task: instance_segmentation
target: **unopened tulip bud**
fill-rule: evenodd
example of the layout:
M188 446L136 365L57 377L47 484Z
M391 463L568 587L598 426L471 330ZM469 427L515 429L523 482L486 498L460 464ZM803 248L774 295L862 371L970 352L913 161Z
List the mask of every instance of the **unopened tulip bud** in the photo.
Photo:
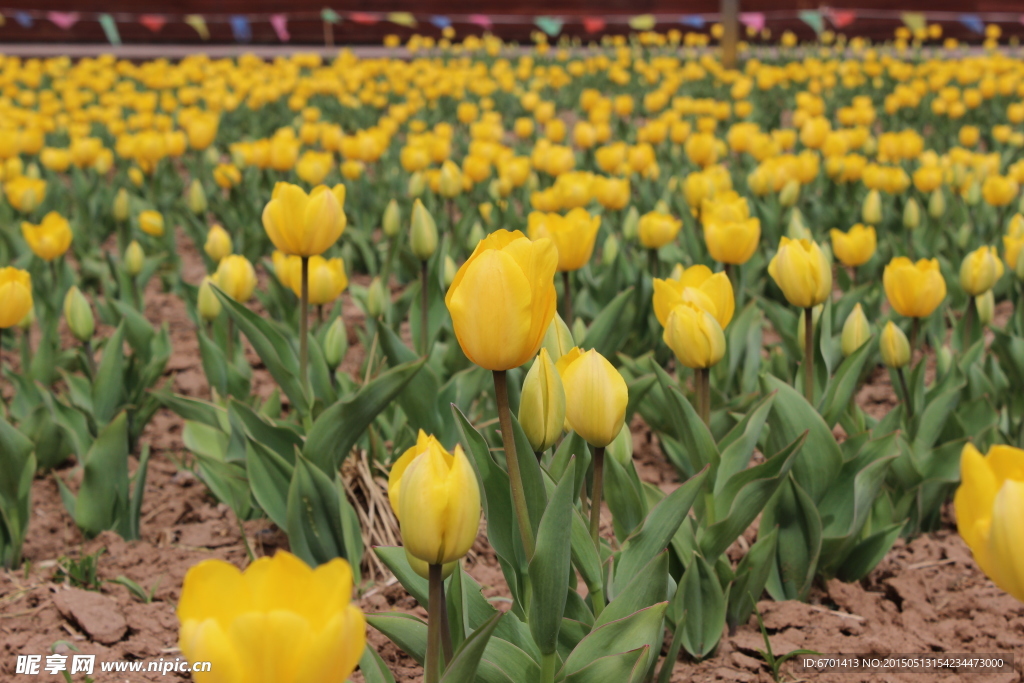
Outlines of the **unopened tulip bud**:
M638 228L640 217L637 207L633 204L628 210L622 224L622 232L625 239L630 240L636 239L638 235Z
M38 165L33 162L25 169L24 175L32 179L39 179L41 176L40 170Z
M628 399L628 388L620 373L603 356L593 349L583 352L577 350L560 359L558 366L566 396L566 418L571 428L593 447L600 448L608 446L622 430Z
M980 321L983 326L989 325L993 319L995 303L993 290L989 289L980 296L975 297L975 304L977 308L978 316Z
M429 580L429 564L412 555L406 548L405 550L406 558L411 568L419 575L423 578ZM457 560L442 565L442 580L448 579L459 564Z
M583 339L586 337L587 327L582 318L577 317L573 323L572 330L573 339Z
M204 246L204 251L215 263L219 263L222 259L232 253L233 249L231 237L223 227L219 225L213 225L209 231Z
M193 214L198 215L204 214L207 209L207 199L206 194L202 185L198 179L193 179L189 187L187 202L188 207Z
M965 249L969 243L973 231L973 227L970 222L965 222L959 228L955 235L957 246L961 249Z
M138 242L133 240L126 249L124 257L124 264L126 272L133 277L137 276L141 271L143 267L145 259L145 254L142 247Z
M964 198L965 202L970 206L975 206L980 203L982 198L981 189L981 185L976 180L970 186Z
M611 443L606 447L606 454L615 459L621 466L626 467L630 465L633 455L633 442L631 430L627 428L623 428Z
M602 263L605 265L609 265L615 262L619 254L619 242L614 234L609 234L609 235L604 242L602 249Z
M347 332L343 317L339 315L331 324L324 337L324 352L325 360L330 368L334 369L338 367L346 355L349 345Z
M920 224L920 208L915 198L910 198L904 206L903 217L903 226L908 229L916 229Z
M779 201L782 207L791 207L795 205L799 198L801 186L798 180L794 179L790 179L785 184L779 194Z
M438 234L436 224L432 216L419 199L414 202L412 214L410 244L413 253L420 261L426 261L430 259L436 250L438 242Z
M112 213L115 220L120 223L127 221L130 215L130 198L126 188L120 188L115 197L112 208Z
M928 210L929 217L933 219L939 219L945 214L946 208L946 202L944 193L941 188L934 189L929 197Z
M540 453L552 447L561 436L566 412L565 394L559 374L546 349L542 348L526 376L522 389L518 419L534 451Z
M422 196L426 186L426 181L422 173L416 172L411 175L408 182L408 197L415 198Z
M210 145L204 152L206 163L212 166L215 166L220 163L221 153L214 145Z
M806 336L806 315L798 315L798 330L797 337L800 350L805 352ZM816 329L821 314L823 310L823 305L820 305L813 307L812 314L813 323Z
M444 261L444 284L446 289L450 287L456 276L457 272L457 267L455 262L450 255L446 255Z
M84 342L91 339L95 330L95 322L91 308L88 301L77 286L72 286L68 291L65 297L63 309L66 322L73 335L80 341Z
M787 237L792 240L809 239L813 239L811 232L805 225L802 214L798 208L793 208L787 227Z
M540 183L539 178L535 172L531 172L527 179L526 184L526 189L530 192L536 191L539 187Z
M380 277L374 277L368 290L367 305L368 313L374 318L380 318L385 312L389 302L384 285Z
M401 213L396 199L392 198L388 204L383 214L381 224L383 233L388 237L392 238L396 236L400 229Z
M937 372L939 376L945 376L952 367L954 358L952 351L948 345L944 345L937 350L936 358Z
M850 356L871 338L870 324L859 302L847 318L842 329L841 342L841 347L844 357Z
M568 327L558 313L556 312L545 334L542 345L552 359L559 359L568 353L575 345L574 339Z
M220 314L222 309L222 305L212 288L210 277L205 277L198 291L197 306L200 316L207 321L211 321L217 318Z
M439 182L439 189L442 196L449 199L456 197L462 193L463 185L462 174L457 165L453 162L449 160L444 162L440 171Z
M488 195L492 201L497 202L501 200L502 196L502 184L500 179L494 178L488 183Z
M882 210L881 197L878 190L871 190L865 197L862 206L862 219L866 224L875 225L879 225L882 220Z
M883 361L887 366L897 370L908 364L911 356L911 350L906 334L894 322L889 321L883 330L880 340L880 348Z
M486 237L486 235L480 222L475 220L466 238L465 248L472 252L476 247L478 243Z

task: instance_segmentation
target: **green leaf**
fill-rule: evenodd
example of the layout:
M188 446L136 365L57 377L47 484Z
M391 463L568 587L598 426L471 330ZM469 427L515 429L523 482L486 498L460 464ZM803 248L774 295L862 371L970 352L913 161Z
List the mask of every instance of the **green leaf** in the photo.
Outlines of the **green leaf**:
M206 401L173 394L166 391L158 391L152 393L162 405L186 420L199 422L226 432L229 428L228 412L221 407Z
M668 588L669 574L669 553L665 551L660 553L630 579L624 588L604 609L594 622L593 627L595 629L622 618L655 604L665 601Z
M454 436L448 433L455 424L449 419L447 426L442 423L441 411L438 410L438 398L440 391L440 382L434 370L428 364L409 382L408 390L398 395L397 401L413 425L443 440L445 436ZM420 356L406 346L396 332L384 323L375 323L380 345L386 356L389 367L395 367L401 364L415 362Z
M575 460L556 487L541 520L536 541L536 549L528 568L533 594L530 602L528 623L534 639L543 655L555 652L567 597L566 587L569 583L571 567L571 536L575 474Z
M870 535L851 549L844 561L837 567L836 577L845 582L859 581L870 573L890 550L898 538L904 526L903 522L899 522L882 529Z
M429 582L413 570L409 563L403 547L383 546L373 547L374 554L390 569L404 589L420 604L427 605L429 600Z
M605 483L604 498L612 514L616 538L623 541L643 520L646 514L643 497L643 493L638 484L629 474L626 468L635 468L630 460L624 467L618 463L614 457L606 456L604 460Z
M684 573L672 601L670 619L673 613L676 618L676 628L682 628L681 642L686 651L697 658L704 658L715 648L722 634L725 625L726 601L719 579L712 566L700 555L695 553Z
M151 344L155 336L156 332L145 317L136 309L119 300L111 299L111 302L121 316L125 329L126 340L135 353L143 357L149 357Z
M359 662L359 669L363 676L365 683L396 683L393 675L377 652L373 644L367 643L362 656Z
M484 683L518 683L524 681L538 681L540 677L540 669L536 660L516 645L495 635L490 640L485 651L477 673L478 680ZM515 616L511 615L503 621Z
M598 658L593 662L565 678L565 683L626 683L638 680L637 675L643 676L644 670L641 665L648 661L649 649L645 646L634 650Z
M131 535L129 540L140 538L139 522L144 494L150 454L150 444L145 444L139 458L139 463L133 478L132 492L129 509L129 527Z
M500 620L505 614L497 613L469 636L463 644L454 654L453 658L441 678L441 683L475 683L477 671L486 647Z
M601 311L589 326L583 339L578 342L581 349L595 349L607 358L613 356L627 336L632 332L632 322L635 315L635 307L630 306L633 295L633 287L629 287L619 293L613 300L603 307Z
M776 393L770 393L758 402L729 433L724 436L718 445L721 452L721 459L714 483L714 493L718 495L733 475L746 469L762 433L764 424L770 412Z
M228 416L232 427L241 430L253 443L258 443L271 450L290 465L294 462L296 449L301 449L303 445L303 439L290 425L277 425L273 424L243 402L231 398L228 403Z
M662 641L662 622L668 603L662 602L634 613L627 617L610 622L594 630L582 640L566 659L560 672L555 678L567 677L589 665L596 660L611 653L630 651L648 647L648 657L637 662L641 669L646 670L652 652L659 651Z
M122 403L125 387L125 360L123 350L125 327L123 322L108 339L104 346L102 358L97 368L92 391L93 416L99 426L103 426L109 423Z
M32 442L0 416L0 472L4 473L0 480L0 566L11 568L20 565L21 549L29 523L31 487L36 468ZM4 544L5 538L9 546Z
M597 589L603 590L604 586L602 574L602 565L589 530L588 522L584 520L580 511L574 508L571 524L571 543L572 563L592 594Z
M655 364L655 369L666 399L666 404L675 434L682 444L693 472L709 464L713 473L717 471L720 455L717 444L708 428L678 387L676 382L659 366Z
M114 528L116 524L127 524L129 498L127 415L122 412L101 431L87 454L83 466L83 480L77 497L75 509L75 522L87 537L91 537L105 530Z
M842 414L847 408L852 397L857 388L861 374L868 359L873 355L876 345L873 338L865 343L841 363L820 401L820 411L826 423L830 428L835 426Z
M775 558L778 536L778 528L773 528L766 534L760 533L757 540L737 566L733 583L730 589L726 617L727 624L731 630L747 622L754 609L756 602L764 591Z
M397 612L366 614L367 623L381 632L418 663L422 666L425 660L427 644L427 623L417 617L409 614Z
M302 455L297 455L288 494L286 515L287 519L286 529L292 551L308 564L314 567L338 557L346 558L350 564L358 565L362 557L347 557L341 508L337 489L331 479Z
M822 544L822 525L816 504L797 482L792 472L788 480L783 483L776 495L765 509L760 523L763 528L779 527L779 535L776 562L772 567L766 587L769 593L776 600L792 599L805 600L816 572Z
M290 483L293 477L293 466L274 451L256 440L250 440L246 449L246 464L249 482L253 496L274 524L283 529L287 527L287 506Z

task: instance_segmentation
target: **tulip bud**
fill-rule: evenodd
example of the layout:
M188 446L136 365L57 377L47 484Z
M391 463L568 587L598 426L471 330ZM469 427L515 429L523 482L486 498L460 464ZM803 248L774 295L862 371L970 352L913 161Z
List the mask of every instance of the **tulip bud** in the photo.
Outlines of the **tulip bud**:
M215 263L219 263L223 258L231 254L233 250L232 241L230 236L224 228L219 225L214 225L209 230L206 241L204 245L204 251Z
M383 214L381 223L383 232L387 237L392 238L396 236L400 229L401 212L396 199L392 198L388 204Z
M450 287L456 276L457 272L457 267L455 262L450 255L445 255L444 264L444 270L443 274L444 278L444 284L446 289Z
M929 216L934 219L939 219L945 214L946 208L946 204L944 192L941 188L934 189L929 197L928 210Z
M606 447L614 440L623 426L628 397L628 388L620 373L596 349L583 352L575 349L559 361L558 366L566 396L566 419L572 429L596 449Z
M539 187L540 183L539 178L535 172L531 172L527 179L525 186L528 191L531 192L536 191Z
M889 321L883 330L880 340L880 348L883 361L887 366L896 369L902 368L910 362L911 352L909 342L904 332L894 322Z
M609 265L615 262L619 253L619 242L614 234L609 234L609 235L604 242L602 249L602 263L605 265Z
M799 347L802 352L805 352L806 336L806 316L801 314L802 315L798 315L798 331L797 336ZM823 305L819 305L812 308L812 321L815 327L816 327L823 309Z
M133 277L137 276L141 271L143 267L145 259L145 254L142 247L137 241L133 240L126 249L124 257L124 265L127 273Z
M324 356L327 363L330 368L334 369L338 367L346 355L349 345L347 332L343 317L339 315L331 324L324 337Z
M1017 278L1020 280L1024 281L1024 249L1022 249L1018 255L1016 262L1014 271Z
M73 335L80 341L85 342L91 339L95 329L95 321L88 301L77 286L72 286L68 291L65 297L63 309L66 322Z
M573 322L572 331L572 335L574 339L583 339L586 337L587 327L582 318L577 317Z
M846 357L851 355L870 339L871 335L870 324L859 302L847 318L842 329L841 342L842 354Z
M222 305L212 288L211 279L207 275L199 287L197 305L200 316L207 321L211 321L217 318L220 314L222 309Z
M439 186L440 194L446 198L451 199L461 194L463 187L462 174L457 165L453 162L449 160L444 162L440 171L439 182Z
M368 290L367 303L368 312L372 318L380 318L385 312L389 303L386 291L383 283L380 277L374 277Z
M566 413L565 395L559 374L546 349L542 348L526 376L522 389L518 419L534 451L540 453L552 447L561 435Z
M633 455L633 441L631 431L627 428L623 428L611 443L606 447L606 454L615 459L621 466L625 467L630 465Z
M910 198L904 206L903 217L903 226L908 229L912 230L918 227L920 223L920 208L915 198Z
M408 197L415 198L422 196L426 186L426 181L422 173L416 172L411 175L408 182Z
M556 360L561 358L568 353L575 345L573 336L565 323L558 313L556 312L545 334L542 344L542 348L547 350L550 357Z
M630 240L636 239L638 235L638 228L640 216L637 206L633 205L628 210L622 224L622 232L625 239Z
M128 220L130 213L130 198L126 188L120 188L117 193L113 202L112 211L115 221L122 223Z
M474 222L466 238L466 248L471 252L475 249L478 243L486 237L486 235L479 220Z
M790 179L785 184L779 194L779 199L780 205L787 208L795 205L799 198L801 186L798 180L794 179Z
M787 237L794 240L807 239L813 239L812 235L809 229L805 226L802 214L799 209L794 207L791 212L790 219L787 228Z
M421 261L428 261L436 250L438 242L438 234L436 224L432 216L419 199L414 202L412 214L410 242L413 254Z
M24 175L29 178L38 180L41 176L40 170L38 165L34 162L29 165L25 171Z
M502 181L498 178L494 178L489 183L487 192L491 200L497 202L502 198Z
M207 164L214 166L220 163L221 155L221 151L217 149L215 145L211 145L205 150L204 154Z
M871 190L865 197L862 206L862 218L865 224L878 225L882 222L882 210L881 197L878 190Z
M981 185L975 180L970 186L964 198L965 202L970 206L975 206L980 203L982 198L981 189Z
M406 548L405 551L406 558L411 568L419 575L423 578L429 580L429 564L412 555ZM442 580L447 579L454 571L458 564L458 560L442 565Z
M936 358L937 372L939 376L944 376L948 373L952 366L954 357L949 345L944 345L937 350Z
M983 326L989 325L993 319L995 303L993 290L990 289L975 298L975 303L980 321Z
M207 209L207 199L206 194L202 185L198 179L193 179L189 187L187 201L188 207L193 214L198 215L204 214Z

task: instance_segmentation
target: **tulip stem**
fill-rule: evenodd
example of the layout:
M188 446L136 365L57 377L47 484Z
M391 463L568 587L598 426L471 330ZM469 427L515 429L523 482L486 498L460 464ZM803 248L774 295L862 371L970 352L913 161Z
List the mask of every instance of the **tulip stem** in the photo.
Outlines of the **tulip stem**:
M974 319L976 312L976 300L974 296L969 296L965 317L965 323L964 352L970 346L972 337Z
M226 350L228 363L233 363L234 359L234 329L233 320L229 315L227 322L227 348Z
M427 355L429 348L429 337L428 333L429 319L428 265L428 261L422 261L421 266L421 328L420 332L421 340L421 352L423 356Z
M711 406L710 389L710 368L701 368L697 370L697 388L699 395L698 406L701 418L705 425L710 427L710 410Z
M653 278L659 277L659 263L657 249L648 249L648 264Z
M550 653L542 654L541 663L541 683L554 683L554 677L556 672L557 662L557 652L552 652Z
M913 407L912 398L905 378L905 374L902 367L897 369L897 373L903 394L904 399L904 403L906 407L908 420L913 419Z
M914 317L912 321L910 340L911 360L917 345L917 343L920 331L920 318Z
M571 275L570 271L563 271L563 285L564 319L567 325L572 325L573 319L572 288L571 285Z
M300 368L300 381L305 388L307 381L308 345L308 313L309 291L308 275L309 271L309 256L301 256L301 291L300 314L300 351L299 356Z
M429 564L428 632L425 668L425 683L435 683L439 681L442 667L441 658L441 637L443 594L442 566L438 564Z
M591 536L600 558L600 519L601 505L603 494L603 475L605 447L595 448L593 466L594 466L593 479L593 486L591 499L590 520L590 530Z
M495 389L495 395L498 411L503 443L510 481L511 494L522 542L528 561L534 557L535 542L518 460L508 398L506 371L496 369L493 373Z
M813 336L813 308L809 307L804 309L805 321L805 340L804 350L805 354L804 371L805 396L809 403L813 405L814 399L814 359Z
M442 577L440 584L441 640L442 651L444 658L444 666L447 666L453 658L453 646L446 598L444 588L444 581ZM457 568L456 571L461 571L461 568Z

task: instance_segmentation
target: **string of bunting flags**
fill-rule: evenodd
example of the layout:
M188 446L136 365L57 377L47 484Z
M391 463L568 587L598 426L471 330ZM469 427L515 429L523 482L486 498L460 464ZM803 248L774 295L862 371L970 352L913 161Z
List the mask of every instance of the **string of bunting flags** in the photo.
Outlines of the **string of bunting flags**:
M587 34L597 34L610 27L626 27L635 31L648 31L658 27L683 26L699 30L720 19L720 13L688 14L657 14L585 16L577 15L553 16L537 16L510 14L483 14L421 15L405 11L384 12L340 11L325 7L319 12L225 14L172 14L66 11L50 11L34 9L0 9L0 27L10 18L21 28L31 29L39 21L47 21L64 30L69 30L80 22L98 22L110 44L121 45L118 24L137 23L157 35L168 23L177 22L190 26L202 40L210 40L210 24L228 24L236 41L243 43L252 41L252 24L268 23L281 42L290 42L289 21L319 21L323 23L325 42L333 46L333 27L346 21L366 26L387 23L412 30L422 25L442 29L458 24L476 26L488 31L499 25L533 25L550 37L558 36L566 26L581 26ZM1024 15L1004 12L974 13L942 12L908 12L896 10L862 10L822 7L797 11L741 12L738 19L746 28L756 32L763 30L769 21L798 19L819 34L829 26L843 30L860 19L895 20L917 31L930 22L958 22L973 32L982 34L987 23L1024 23Z

